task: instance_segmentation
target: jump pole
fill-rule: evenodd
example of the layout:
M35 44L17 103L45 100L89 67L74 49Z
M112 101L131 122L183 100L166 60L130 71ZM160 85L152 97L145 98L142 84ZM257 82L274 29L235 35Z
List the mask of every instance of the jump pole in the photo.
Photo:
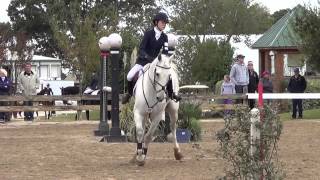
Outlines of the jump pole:
M111 94L112 92L112 99L111 104L112 102L111 116L112 122L112 126L108 135L105 136L105 140L108 142L125 142L127 141L127 137L121 134L119 115L119 89L120 91L119 80L120 69L119 67L120 55L120 51L122 43L122 39L120 35L116 33L112 33L109 37L110 53L111 67L112 85L111 90L112 88Z
M100 64L101 68L100 79L100 120L98 128L99 129L94 131L95 136L104 136L109 134L108 115L107 104L108 106L107 91L103 90L103 88L107 86L107 69L108 71L107 62L108 61L110 54L110 48L109 41L108 37L103 37L99 39L100 57Z

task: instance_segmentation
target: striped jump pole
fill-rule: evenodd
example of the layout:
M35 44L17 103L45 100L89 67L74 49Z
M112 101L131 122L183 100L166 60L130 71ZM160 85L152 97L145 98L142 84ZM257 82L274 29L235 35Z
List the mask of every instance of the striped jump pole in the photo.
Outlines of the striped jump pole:
M108 71L107 63L110 53L110 48L109 41L108 37L103 37L99 39L100 57L100 64L101 68L100 77L100 120L98 128L99 129L94 131L95 136L104 136L109 134L108 116L107 107L108 101L107 96L107 92L102 89L107 86L107 69Z

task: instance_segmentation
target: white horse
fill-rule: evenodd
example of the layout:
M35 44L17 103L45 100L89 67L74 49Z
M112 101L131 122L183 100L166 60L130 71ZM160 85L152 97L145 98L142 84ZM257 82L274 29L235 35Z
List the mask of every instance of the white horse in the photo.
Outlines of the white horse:
M144 67L144 73L141 75L136 84L135 94L134 115L134 120L136 125L137 145L137 151L135 156L135 160L139 166L144 165L146 157L149 144L152 141L153 137L152 137L158 125L161 120L165 120L165 112L169 113L170 121L170 125L173 137L174 147L174 154L176 160L181 160L183 157L178 143L176 137L176 123L178 116L179 101L178 103L169 98L166 90L167 84L170 78L172 79L173 83L174 91L178 91L179 84L178 81L177 74L172 67L173 63L172 62L173 56L159 55L153 62L149 64ZM150 119L151 123L149 130L145 134L145 122Z

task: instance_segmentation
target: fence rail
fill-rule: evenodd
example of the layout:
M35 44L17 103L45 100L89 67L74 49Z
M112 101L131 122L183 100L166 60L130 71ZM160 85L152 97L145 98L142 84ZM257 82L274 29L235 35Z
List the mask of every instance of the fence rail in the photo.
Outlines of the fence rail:
M0 106L0 112L9 112L28 111L65 111L74 110L78 111L87 110L99 110L101 106L97 105L79 105L75 106L71 105L61 106L47 106L39 105L35 105L33 106ZM108 107L108 110L111 110L111 107Z
M15 95L13 96L0 96L0 102L6 102L29 101L37 102L56 101L65 101L63 100L78 101L77 105L70 105L58 106L54 105L50 106L35 104L32 106L18 106L10 103L6 106L0 106L0 112L6 112L29 111L63 111L74 110L78 111L87 110L99 110L101 106L97 105L85 105L81 104L81 101L100 101L100 95L65 95L41 96L37 95L29 96ZM229 104L225 104L207 103L213 99L215 100L222 99L247 99L247 95L241 94L236 94L234 95L222 95L224 96L218 95L182 95L183 101L194 100L200 101L199 102L204 105L201 106L203 110L216 110L233 109L239 106L237 105ZM107 109L110 111L112 106L108 105ZM121 99L122 94L119 98Z
M12 101L48 101L69 100L73 101L90 100L100 100L100 96L96 95L65 95L57 96L59 95L47 96L43 95L43 96L38 95L30 96L26 96L17 95L13 96L0 96L0 101L7 101L5 102Z

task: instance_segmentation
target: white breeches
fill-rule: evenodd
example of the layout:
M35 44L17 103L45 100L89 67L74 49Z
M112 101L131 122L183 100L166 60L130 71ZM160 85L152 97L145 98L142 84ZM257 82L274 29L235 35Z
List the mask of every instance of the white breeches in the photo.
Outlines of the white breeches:
M139 72L139 76L141 75L143 70L143 66L139 64L135 64L128 73L127 78L128 81L132 81L137 72Z

